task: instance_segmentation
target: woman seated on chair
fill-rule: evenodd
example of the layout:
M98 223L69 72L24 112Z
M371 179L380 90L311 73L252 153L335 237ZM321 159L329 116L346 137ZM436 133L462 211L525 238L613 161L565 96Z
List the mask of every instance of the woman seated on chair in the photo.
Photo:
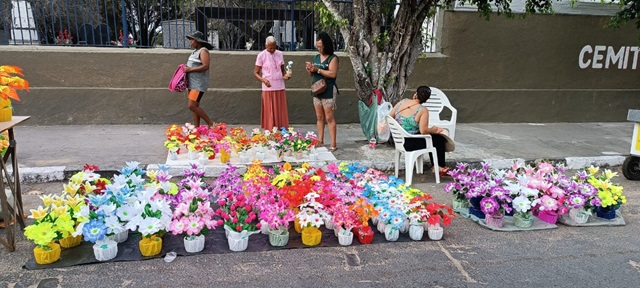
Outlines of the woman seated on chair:
M441 176L445 176L450 169L449 167L445 166L445 148L446 140L444 136L440 135L444 129L437 126L429 127L429 112L427 108L422 106L431 96L431 89L426 86L421 86L417 88L416 92L411 99L404 99L397 103L390 113L390 116L394 118L408 134L430 134L437 153L439 171ZM424 139L412 138L405 138L404 147L406 151L412 151L427 148ZM433 155L429 154L433 166Z

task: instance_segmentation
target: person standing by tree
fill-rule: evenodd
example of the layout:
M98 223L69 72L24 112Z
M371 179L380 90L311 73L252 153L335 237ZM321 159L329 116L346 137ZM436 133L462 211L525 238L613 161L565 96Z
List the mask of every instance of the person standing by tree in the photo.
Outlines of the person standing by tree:
M290 79L291 75L285 72L285 66L282 52L277 50L277 44L274 36L268 36L265 43L266 49L259 53L256 59L254 71L254 77L262 83L261 125L262 129L270 130L274 127L280 128L283 127L288 128L289 124L288 119L288 112L284 80Z
M188 102L188 107L193 113L193 123L196 127L200 126L200 118L206 121L207 124L210 128L213 124L213 121L211 120L203 109L199 107L200 100L208 88L209 79L210 59L209 50L213 49L212 45L203 39L204 35L199 31L195 31L192 35L186 36L190 41L191 46L195 49L191 54L184 70L188 78L188 88L187 92Z
M316 114L317 121L318 137L320 141L319 145L323 145L325 121L328 125L331 139L331 145L329 149L332 152L337 150L336 137L337 132L336 123L334 116L334 110L337 108L335 99L338 92L336 82L339 65L339 59L334 53L334 49L333 42L330 37L326 32L321 32L318 36L316 43L316 47L319 53L313 59L313 63L307 62L306 70L312 78L312 84L324 78L327 86L325 91L317 95L313 95L313 102Z

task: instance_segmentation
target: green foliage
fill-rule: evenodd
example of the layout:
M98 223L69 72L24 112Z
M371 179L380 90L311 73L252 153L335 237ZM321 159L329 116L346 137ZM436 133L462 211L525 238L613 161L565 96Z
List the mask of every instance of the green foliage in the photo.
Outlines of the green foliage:
M376 44L379 50L384 50L388 43L389 43L390 39L388 31L384 31L383 33L379 34L379 36L375 38Z
M317 31L328 31L337 30L341 28L345 28L348 24L348 19L337 20L321 1L319 1L314 4L316 13L318 14L317 23Z
M619 7L623 9L614 15L605 27L618 28L622 26L631 20L638 19L636 22L636 28L640 30L640 0L621 0L618 5ZM609 4L611 5L614 3L610 2Z

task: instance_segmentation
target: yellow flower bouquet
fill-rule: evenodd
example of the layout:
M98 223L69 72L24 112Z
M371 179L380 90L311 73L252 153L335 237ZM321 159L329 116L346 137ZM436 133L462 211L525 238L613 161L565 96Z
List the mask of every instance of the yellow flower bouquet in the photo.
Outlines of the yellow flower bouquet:
M599 168L592 166L588 169L589 176L587 182L592 185L597 189L597 194L593 199L591 203L596 209L596 216L607 219L615 219L615 211L627 202L626 198L623 194L623 186L614 183L610 180L617 176L617 173L607 169L601 172Z

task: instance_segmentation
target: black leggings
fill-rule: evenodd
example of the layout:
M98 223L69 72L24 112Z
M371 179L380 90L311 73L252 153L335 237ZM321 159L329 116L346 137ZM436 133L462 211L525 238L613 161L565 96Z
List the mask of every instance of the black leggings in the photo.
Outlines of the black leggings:
M445 167L445 148L446 140L443 136L436 134L431 134L432 140L433 140L433 144L436 150L438 161L438 167ZM413 151L426 148L426 143L424 139L418 138L405 138L404 147L406 151ZM433 158L431 154L429 155L432 165L434 165Z

